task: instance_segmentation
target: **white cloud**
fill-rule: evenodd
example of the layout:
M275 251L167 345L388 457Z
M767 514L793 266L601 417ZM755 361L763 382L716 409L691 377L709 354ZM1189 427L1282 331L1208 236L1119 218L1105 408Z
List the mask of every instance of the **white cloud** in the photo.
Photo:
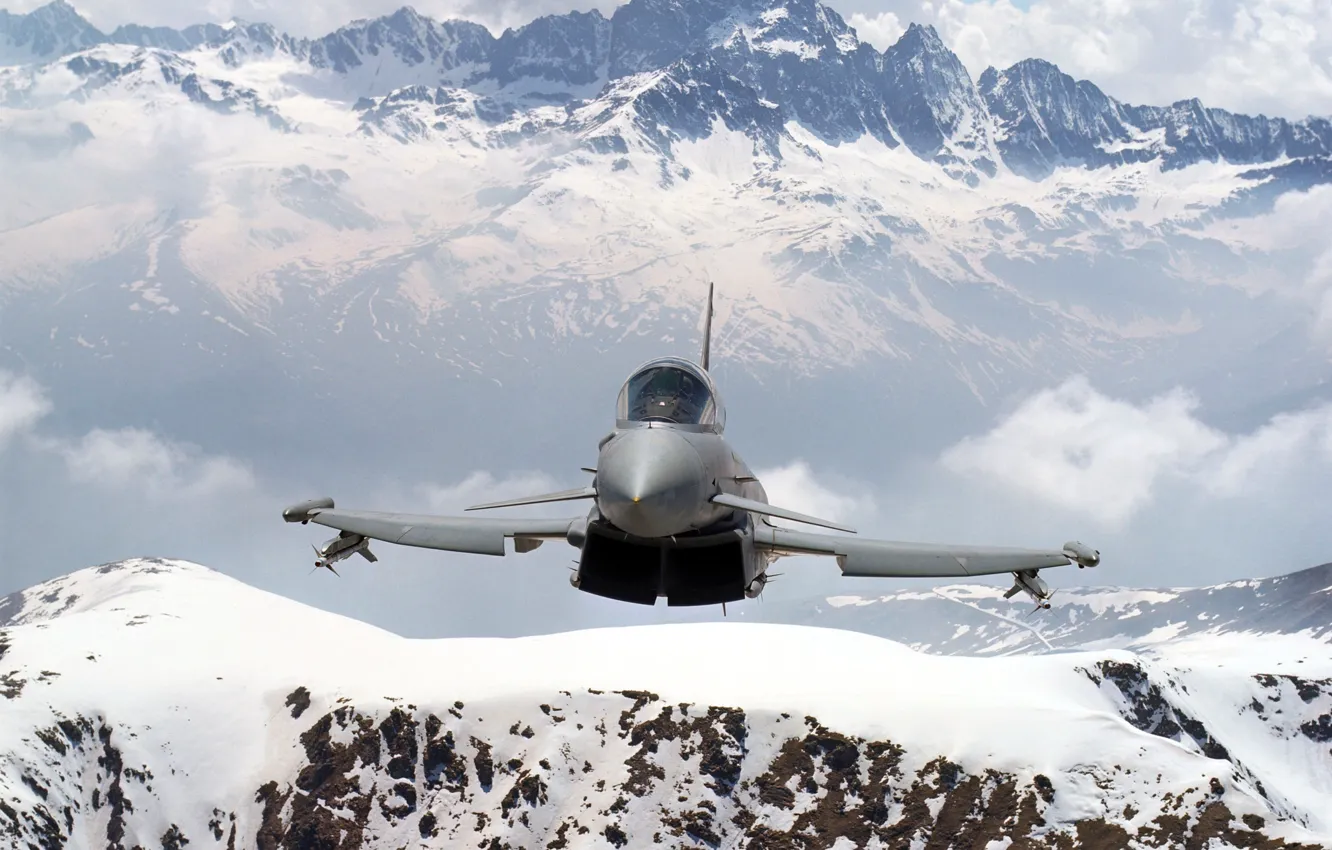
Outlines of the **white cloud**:
M854 12L846 20L856 31L860 39L882 49L895 43L905 31L906 23L894 12L881 12L872 16L859 12Z
M1332 460L1332 405L1279 416L1251 434L1228 435L1209 426L1196 417L1197 400L1179 389L1138 404L1106 397L1080 378L1031 397L986 435L965 439L941 455L941 465L953 473L984 482L998 490L1017 493L1091 517L1107 527L1121 528L1155 498L1164 485L1182 483L1197 497L1230 497L1252 495L1252 491L1288 473L1294 465Z
M1269 212L1240 221L1223 220L1212 225L1207 232L1223 235L1228 240L1257 249L1271 251L1300 248L1326 244L1327 219L1332 215L1332 185L1319 185L1305 191L1288 192L1278 196Z
M1297 465L1332 463L1332 404L1309 410L1278 415L1266 425L1250 434L1231 438L1223 451L1214 454L1209 465L1202 470L1199 481L1210 493L1231 497L1253 492L1264 485L1285 480Z
M255 483L252 473L242 464L229 458L205 455L196 448L172 442L142 429L126 428L114 431L95 429L76 442L49 441L48 445L62 455L72 480L125 491L126 497L145 496L152 498L203 498L252 488Z
M1290 273L1283 275L1266 275L1248 282L1249 291L1274 290L1305 305L1316 337L1332 347L1332 249L1326 237L1327 223L1332 216L1332 185L1319 185L1305 191L1287 192L1277 197L1270 212L1250 217L1220 220L1207 226L1207 233L1240 248L1275 254L1289 253Z
M239 152L252 149L266 125L249 115L222 115L188 102L181 96L163 100L150 120L144 120L142 104L108 97L93 111L78 99L33 109L12 110L0 115L0 161L7 169L6 190L0 197L0 230L12 231L53 218L93 207L117 208L121 219L132 215L153 216L161 209L174 208L183 217L197 216L213 194L216 175L202 164L220 161ZM35 250L12 238L0 241L6 254ZM20 239L31 242L35 234L29 229ZM66 252L72 250L67 243L59 247ZM263 138L282 138L271 133Z
M51 404L40 385L26 376L15 375L0 368L0 449L4 448L13 437L26 432L39 420L51 411Z
M863 483L824 476L819 480L809 465L803 460L797 460L784 466L756 471L772 505L831 521L855 525L872 519L877 513L877 504L872 494ZM807 526L774 520L775 524L799 528Z
M422 512L454 514L476 504L520 498L566 489L573 485L562 485L550 476L536 472L520 473L498 478L486 471L473 471L458 483L445 485L432 484L422 485L416 489L418 502L424 502ZM547 504L528 507L502 509L510 515L522 515L521 511L549 512L553 505ZM586 508L586 503L556 503L556 507L582 504L582 509L575 509L570 515Z

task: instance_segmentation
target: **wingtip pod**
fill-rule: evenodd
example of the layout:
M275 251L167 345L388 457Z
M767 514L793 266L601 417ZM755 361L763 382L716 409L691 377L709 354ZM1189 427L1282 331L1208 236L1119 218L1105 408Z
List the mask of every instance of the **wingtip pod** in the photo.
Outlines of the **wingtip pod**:
M334 499L327 497L318 499L308 500L288 507L283 510L283 519L290 523L296 522L305 523L310 520L314 512L323 509L334 509Z
M1078 541L1069 541L1063 547L1062 551L1065 556L1076 563L1080 567L1096 567L1100 562L1100 552Z

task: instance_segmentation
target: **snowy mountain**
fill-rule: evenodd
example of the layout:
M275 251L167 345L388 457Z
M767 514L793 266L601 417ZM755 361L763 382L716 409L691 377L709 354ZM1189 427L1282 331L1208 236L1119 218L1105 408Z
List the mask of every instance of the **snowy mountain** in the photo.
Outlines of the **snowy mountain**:
M432 20L408 8L310 39L244 20L174 29L127 26L102 34L62 1L0 21L0 154L14 175L0 210L0 366L35 374L59 397L119 419L149 418L198 443L229 439L239 416L266 439L298 441L310 408L338 408L327 428L371 429L377 413L430 386L471 399L472 421L502 416L513 392L535 398L572 373L607 397L637 360L664 350L692 352L706 280L719 282L717 354L737 395L857 396L864 421L895 421L903 442L971 428L1012 397L1082 373L1106 391L1154 392L1184 383L1217 413L1247 422L1324 397L1332 372L1319 331L1323 240L1290 223L1332 176L1332 130L1326 118L1245 117L1187 101L1161 107L1126 104L1036 58L973 77L932 28L913 25L885 52L866 44L834 9L813 0L632 0L607 17L596 11L544 17L497 35L472 22ZM925 397L938 418L901 417L903 401ZM438 409L401 411L424 430L439 429ZM339 403L354 385L360 404Z
M0 62L10 63L49 60L67 55L105 42L106 37L77 13L73 7L61 0L49 4L27 14L14 14L0 9Z
M1080 587L1057 590L1050 610L1035 612L1003 597L1005 588L987 585L945 585L928 591L899 591L876 597L844 596L748 609L740 615L762 620L853 630L901 641L921 652L966 655L1040 654L1117 648L1151 655L1159 646L1173 646L1186 641L1223 641L1238 636L1280 640L1295 635L1332 645L1332 563L1286 575L1196 588L1133 589Z
M596 11L544 17L496 37L478 24L455 20L437 22L406 6L387 17L357 21L319 39L296 39L262 23L203 24L180 30L129 25L103 35L64 0L55 0L32 13L0 17L4 64L48 64L100 45L123 45L177 52L204 51L232 68L281 54L317 71L333 72L361 97L385 97L402 88L423 85L497 95L520 104L526 95L568 104L598 100L610 82L659 73L681 63L718 68L734 84L826 142L850 142L867 133L891 149L901 143L922 159L970 165L955 172L975 180L977 172L994 177L1000 160L1013 172L1040 179L1060 165L1102 166L1154 161L1171 170L1203 162L1257 163L1326 158L1332 155L1332 125L1327 118L1287 119L1237 115L1189 100L1163 107L1127 105L1035 58L1002 70L987 68L977 84L932 27L914 24L883 54L863 42L837 12L815 0L692 0L686 3L636 0L618 8L609 20ZM719 114L705 99L689 102L686 119Z
M1122 650L989 659L927 655L879 638L832 630L730 623L565 634L513 640L409 640L261 592L191 563L140 559L84 570L0 601L0 833L17 847L328 847L769 847L1019 846L1317 848L1332 840L1326 800L1332 789L1332 669L1324 644L1302 637L1275 656L1258 638L1239 638L1214 655L1204 643L1161 644L1153 659Z

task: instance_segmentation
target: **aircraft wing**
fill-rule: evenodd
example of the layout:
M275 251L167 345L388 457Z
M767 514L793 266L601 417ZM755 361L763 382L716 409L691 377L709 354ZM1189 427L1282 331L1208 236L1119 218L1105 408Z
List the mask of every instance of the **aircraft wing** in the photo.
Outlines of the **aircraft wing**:
M781 555L819 555L835 557L844 575L858 577L962 577L1028 571L1077 563L1082 566L1094 566L1099 563L1099 553L1081 543L1069 542L1060 550L1047 550L995 547L957 546L898 542L781 529L759 523L755 533L755 548Z
M296 505L283 511L283 517L289 522L312 522L342 531L347 534L401 545L458 552L501 556L505 554L505 538L516 538L518 551L528 551L544 539L565 539L572 524L583 517L558 519L456 517L334 509L331 499L321 499Z

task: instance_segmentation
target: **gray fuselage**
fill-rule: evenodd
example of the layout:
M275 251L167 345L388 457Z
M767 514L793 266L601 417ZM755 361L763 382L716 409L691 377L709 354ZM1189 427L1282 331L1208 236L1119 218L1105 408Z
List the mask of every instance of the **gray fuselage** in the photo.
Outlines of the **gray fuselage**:
M597 507L601 517L619 529L640 538L662 538L703 531L731 519L735 510L709 501L720 492L766 502L766 494L759 481L722 435L664 422L644 422L618 428L601 443L596 475Z

